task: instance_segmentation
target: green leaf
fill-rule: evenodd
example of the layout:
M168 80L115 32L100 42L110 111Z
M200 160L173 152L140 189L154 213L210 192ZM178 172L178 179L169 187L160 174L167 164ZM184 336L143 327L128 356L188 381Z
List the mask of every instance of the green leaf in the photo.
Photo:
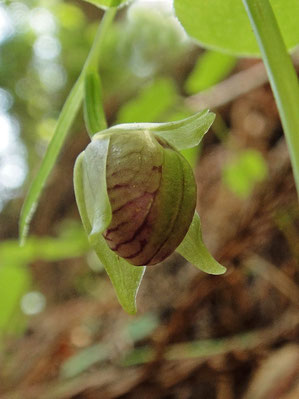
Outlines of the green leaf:
M95 134L107 128L107 124L103 107L102 89L99 75L96 70L91 70L87 71L85 78L84 86L85 90L84 95L84 116L85 122L88 132L91 138Z
M136 298L141 281L145 271L145 267L141 266L133 266L123 259L117 256L108 246L105 240L102 236L99 236L98 242L93 244L93 246L109 277L115 289L119 302L124 309L126 311L131 314L135 314L137 310L136 305Z
M83 181L84 199L86 208L91 226L91 230L88 235L91 241L94 236L97 240L97 235L102 233L110 223L112 215L111 208L107 191L106 178L106 163L110 140L110 136L102 136L98 139L94 138L83 153Z
M0 258L2 264L27 264L34 261L39 260L55 261L82 256L87 253L90 247L84 231L81 227L76 229L70 237L59 236L58 238L44 237L30 237L24 246L20 247L17 240L7 240L0 243Z
M136 296L146 267L134 267L111 251L101 233L109 223L111 216L111 208L109 202L109 210L107 206L106 173L106 168L102 166L106 163L106 157L97 171L100 175L92 174L91 167L86 171L86 163L84 159L84 152L78 156L75 166L74 175L74 184L77 204L85 228L90 238L91 244L105 268L115 289L119 301L122 306L127 312L132 314L136 313ZM98 205L103 211L105 215L101 215L95 210L91 211L87 209L87 203L93 210L93 206L91 203L93 197ZM96 179L97 188L92 188L87 185L82 185L87 176ZM95 147L91 146L91 151L88 155L90 162L98 149L98 143ZM99 148L102 153L104 148ZM90 186L92 185L92 181L90 181Z
M197 147L192 147L194 148L190 148L183 150L180 151L181 153L188 162L190 165L192 169L194 169L196 165L198 159L199 153L199 148Z
M251 56L261 55L245 9L241 0L174 0L175 11L178 18L188 34L199 42L204 47L223 51L234 55ZM299 0L270 0L286 45L290 49L294 48L299 42L299 26L298 22L299 8Z
M222 80L231 72L234 67L236 63L236 58L227 54L220 53L215 51L207 51L202 55L200 55L196 64L194 68L188 77L185 84L185 89L187 93L191 95L203 90L207 89L212 86L216 84Z
M16 312L21 311L18 307L21 296L28 290L31 282L30 273L26 267L21 264L7 264L5 265L1 265L0 270L0 330L10 330L12 318Z
M299 124L299 86L297 73L293 65L292 60L287 51L284 39L273 10L269 0L264 0L261 4L260 0L243 0L244 7L246 11L262 55L262 57L281 119L290 156L298 197L299 195L299 142L298 138ZM297 10L294 6L293 13L298 21L299 9L299 4L297 0ZM286 22L292 24L292 20ZM298 24L294 28L298 28Z
M208 111L209 110L205 110L191 116L191 117L179 121L164 123L138 123L124 124L116 125L102 133L109 132L113 133L116 130L135 130L133 131L142 130L148 130L165 139L177 149L180 150L193 147L199 144L204 135L209 129L215 118L215 114Z
M154 122L177 101L177 94L175 86L172 79L157 79L155 82L147 86L140 92L138 96L124 104L119 111L117 119L117 123L149 122Z
M191 225L188 232L183 241L176 250L180 254L187 260L196 267L205 272L211 274L217 275L225 273L226 268L219 264L212 256L204 244L202 239L202 235L200 221L198 214L195 212Z
M195 168L200 152L200 146L195 146L195 147L184 149L180 151L181 153L184 157L189 163L193 170ZM180 110L168 115L167 119L169 120L167 121L178 121L186 118L192 116L192 113L188 110L180 109Z
M267 165L261 153L255 150L251 149L250 150L244 151L235 159L231 161L224 167L223 172L223 180L226 185L237 195L242 198L248 197L256 184L261 181L265 179L267 175Z
M132 1L133 0L83 0L85 1L103 9L106 9L110 7L119 7L124 5Z
M65 379L73 378L79 375L87 370L92 366L109 358L110 349L107 345L102 343L98 343L78 351L63 363L60 371L61 377Z
M63 145L70 127L81 104L83 93L83 80L81 75L69 95L59 117L54 134L49 145L45 156L34 180L30 188L23 205L20 217L19 227L21 244L24 243L27 235L31 219L35 210L43 188L48 177L55 164L60 151Z
M153 331L153 330L159 326L159 320L156 314L154 313L146 313L138 317L135 318L131 321L130 321L127 327L127 331L128 335L133 342L134 342L142 340L150 335Z

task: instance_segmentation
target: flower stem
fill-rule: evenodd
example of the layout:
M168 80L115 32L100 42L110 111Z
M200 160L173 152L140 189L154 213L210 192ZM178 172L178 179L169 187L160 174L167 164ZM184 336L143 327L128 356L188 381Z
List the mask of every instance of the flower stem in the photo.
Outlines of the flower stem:
M46 181L54 166L61 149L64 143L70 128L76 116L82 102L84 91L84 83L86 72L91 68L97 68L103 43L104 37L116 13L117 8L109 8L102 19L94 40L93 44L83 68L76 82L68 96L59 116L55 130L37 174L33 181L25 199L22 209L19 223L20 239L21 245L25 242L30 222L35 211L37 204Z
M269 0L242 0L249 18L260 49L279 112L284 130L289 151L296 185L298 195L299 197L299 88L298 79L290 57L286 49L279 27L272 9Z
M102 19L96 34L94 40L93 44L86 61L80 76L85 73L88 68L92 67L98 69L99 60L99 56L101 52L104 39L105 39L106 33L114 18L118 8L109 8L105 13Z

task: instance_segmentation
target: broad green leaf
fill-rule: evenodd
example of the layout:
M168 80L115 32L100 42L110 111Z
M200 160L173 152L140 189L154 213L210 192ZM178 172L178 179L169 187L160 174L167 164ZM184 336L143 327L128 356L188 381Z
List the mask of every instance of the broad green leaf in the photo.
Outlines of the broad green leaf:
M202 239L202 235L200 221L198 214L195 212L191 225L188 232L183 241L176 250L176 251L192 264L196 267L205 272L211 274L217 275L225 273L226 268L219 264L212 256L204 244Z
M84 95L84 116L85 122L89 135L92 136L97 133L107 128L107 124L104 112L103 105L102 90L101 83L99 75L96 70L91 69L87 72L85 77L84 88L85 88Z
M148 130L165 139L177 149L180 150L193 147L199 144L199 143L212 124L215 118L215 114L208 111L209 110L204 110L188 118L179 121L164 123L139 123L123 124L117 125L103 132L112 132L116 130Z
M177 93L173 81L170 79L159 79L142 90L137 97L125 103L121 108L118 114L117 121L119 123L148 122L154 122L177 101Z
M202 46L226 52L231 54L245 56L259 56L260 52L245 9L241 0L174 0L175 11L178 18L188 34L199 42ZM299 10L299 0L269 0L272 6L285 42L288 49L294 48L299 42L299 26L298 22Z
M234 67L236 63L236 58L230 55L214 51L206 51L204 54L200 55L196 64L194 68L188 77L185 84L185 89L188 94L194 94L198 92L206 89L216 84L222 80L231 72Z
M106 9L110 7L117 7L122 6L132 1L133 0L84 0L84 1L92 4L103 9Z
M83 224L90 238L91 244L105 268L115 289L119 301L122 306L127 312L132 314L136 312L136 297L145 269L144 267L134 267L111 251L101 233L107 226L111 217L111 209L109 203L109 210L107 207L107 196L106 183L103 183L103 176L105 176L106 168L103 168L104 161L101 168L97 169L100 174L97 179L97 187L94 192L90 187L83 185L83 177L89 176L95 179L95 175L91 175L91 171L85 171L85 167L84 152L78 156L75 166L74 175L74 184L77 203ZM92 195L105 214L103 218L95 210L91 212L86 209L87 202L92 210L93 205L87 201L91 201L92 197L86 198ZM92 150L88 156L92 157L97 150L91 146ZM95 221L89 219L95 217Z
M267 165L265 161L260 152L250 149L251 150L244 151L235 159L231 161L224 167L223 172L223 180L226 185L237 195L242 198L248 197L257 183L265 179L267 175Z

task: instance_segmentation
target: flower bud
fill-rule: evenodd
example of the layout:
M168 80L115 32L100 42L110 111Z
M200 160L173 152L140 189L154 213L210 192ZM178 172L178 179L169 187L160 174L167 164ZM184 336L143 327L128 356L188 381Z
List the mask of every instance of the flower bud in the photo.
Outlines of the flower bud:
M196 203L196 186L192 170L185 158L174 148L163 139L146 130L126 131L118 130L111 133L107 158L106 175L107 190L112 212L112 218L110 224L103 234L109 247L119 255L133 265L153 265L162 261L176 249L186 235L194 214Z

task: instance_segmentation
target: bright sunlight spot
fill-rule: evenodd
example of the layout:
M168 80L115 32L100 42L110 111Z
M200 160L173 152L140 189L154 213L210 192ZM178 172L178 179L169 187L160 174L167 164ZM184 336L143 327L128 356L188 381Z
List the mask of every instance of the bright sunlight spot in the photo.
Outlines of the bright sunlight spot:
M173 7L173 0L136 0L135 3L137 5L141 5L145 7L151 7L156 9L157 8L163 9L167 11L172 11Z
M50 34L55 32L56 28L56 26L54 18L52 14L47 10L43 8L36 8L31 11L29 19L29 24L32 29L38 34Z
M19 134L20 128L17 120L4 113L0 114L0 130L1 134L0 145L0 201L2 204L11 198L15 195L15 190L19 188L24 182L27 172L27 165L24 156L24 147L19 138ZM6 99L7 92L1 89L0 94L0 107L4 105L9 95Z
M39 68L39 73L41 81L46 90L50 92L56 91L61 89L64 85L66 81L66 74L64 69L62 65L55 63L49 63Z
M13 126L11 122L11 119L5 114L0 114L0 130L1 134L0 147L0 155L6 150L8 149L9 145L11 145L13 141L14 131Z
M14 33L13 25L11 20L7 12L1 4L0 7L0 43L5 40L9 37Z
M24 161L22 157L16 155L10 158L4 165L0 167L0 181L3 186L8 189L16 189L22 185L26 176L27 168Z
M46 301L45 296L41 293L37 291L33 291L24 295L21 300L21 308L23 312L27 315L32 315L40 313L45 307L46 305Z
M61 50L61 46L59 40L53 36L49 35L42 35L35 41L34 46L34 51L36 56L44 60L51 60L55 58L59 55Z
M8 9L15 29L19 34L22 33L26 32L28 29L28 21L29 9L27 5L20 2L15 2L11 3Z
M9 92L2 88L0 88L0 112L7 112L11 107L13 103L13 98L11 94Z

